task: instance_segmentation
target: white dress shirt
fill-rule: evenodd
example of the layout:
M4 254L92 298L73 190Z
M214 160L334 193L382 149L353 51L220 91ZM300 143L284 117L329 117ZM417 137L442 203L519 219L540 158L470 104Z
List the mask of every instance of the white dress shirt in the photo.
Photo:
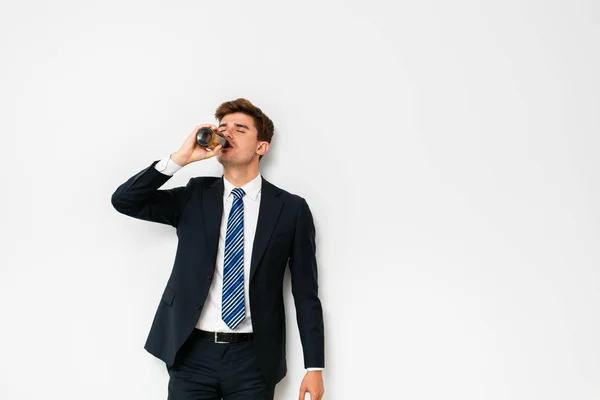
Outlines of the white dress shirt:
M211 332L240 332L247 333L252 332L249 291L249 284L250 266L254 240L258 218L261 195L262 181L260 172L255 178L241 187L246 192L243 198L244 208L244 281L245 317L234 330L230 329L221 318L221 311L223 276L225 241L228 217L233 203L234 196L231 191L236 187L223 177L224 182L223 205L223 211L219 236L216 264L210 289L199 319L196 328ZM170 176L182 168L167 156L154 166L159 172ZM307 368L307 370L321 370L324 368Z
M196 327L209 332L252 332L249 291L249 285L250 267L254 240L258 218L262 180L261 175L259 174L252 180L240 188L246 193L243 197L244 209L243 225L244 229L244 251L243 255L245 312L245 317L234 330L228 327L222 319L221 307L222 303L222 294L224 261L225 241L228 219L234 198L232 190L236 187L224 177L223 211L219 235L216 265L210 289L199 320Z

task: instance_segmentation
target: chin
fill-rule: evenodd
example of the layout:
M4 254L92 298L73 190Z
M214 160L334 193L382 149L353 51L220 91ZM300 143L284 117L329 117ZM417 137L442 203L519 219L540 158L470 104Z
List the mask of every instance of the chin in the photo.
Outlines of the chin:
M219 155L216 158L219 163L223 165L230 163L228 162L230 161L225 158Z
M220 154L216 156L218 162L224 166L228 166L234 164L235 164L235 160L230 156L226 154L220 153Z

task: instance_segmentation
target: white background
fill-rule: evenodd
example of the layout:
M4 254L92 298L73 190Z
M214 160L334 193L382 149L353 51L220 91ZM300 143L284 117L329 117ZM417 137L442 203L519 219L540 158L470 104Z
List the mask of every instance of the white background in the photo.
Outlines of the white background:
M316 220L321 297L325 311L326 339L325 399L600 399L600 200L599 177L600 7L596 1L316 1L312 2L242 1L55 1L4 2L0 13L1 145L2 167L0 281L0 399L166 399L167 372L163 363L142 349L173 261L177 235L172 227L127 218L113 210L109 199L117 186L155 161L175 151L198 123L214 123L213 112L221 102L245 96L273 118L277 132L260 169L268 180L307 199ZM276 399L296 400L304 369L291 294L287 291L289 375L278 385ZM190 165L176 174L164 187L184 185L191 176L221 174L220 166L214 159Z

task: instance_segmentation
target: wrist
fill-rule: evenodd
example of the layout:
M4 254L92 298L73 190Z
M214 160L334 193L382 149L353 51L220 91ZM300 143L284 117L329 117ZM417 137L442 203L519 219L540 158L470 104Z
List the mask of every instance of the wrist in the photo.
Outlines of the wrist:
M176 152L170 155L170 160L174 162L176 164L182 167L186 165L187 158L182 157L181 155Z

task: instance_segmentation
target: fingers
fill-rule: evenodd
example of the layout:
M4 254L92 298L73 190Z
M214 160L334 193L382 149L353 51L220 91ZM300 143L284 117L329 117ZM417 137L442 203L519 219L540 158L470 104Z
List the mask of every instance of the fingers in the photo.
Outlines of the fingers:
M311 390L310 395L310 399L313 400L321 400L323 396L323 393L319 393L315 391L313 393Z
M305 400L306 393L309 393L309 396L310 400L321 400L323 396L323 393L319 393L317 390L313 391L306 389L301 389L300 391L299 400Z
M312 389L305 389L303 390L302 390L300 395L300 399L304 400L305 398L305 393L309 393L309 396L310 400L319 400L323 399L324 391L320 391L319 389L310 390Z
M308 391L304 388L301 388L299 396L299 400L305 400L305 395L307 392Z
M217 126L216 126L212 124L200 124L202 125L197 125L195 129L194 128L194 133L198 131L200 129L204 127L208 127L214 130L218 130Z
M210 150L211 149L204 149L205 151L205 158L210 158L215 156L218 154L222 147L221 145L217 145L214 149Z

